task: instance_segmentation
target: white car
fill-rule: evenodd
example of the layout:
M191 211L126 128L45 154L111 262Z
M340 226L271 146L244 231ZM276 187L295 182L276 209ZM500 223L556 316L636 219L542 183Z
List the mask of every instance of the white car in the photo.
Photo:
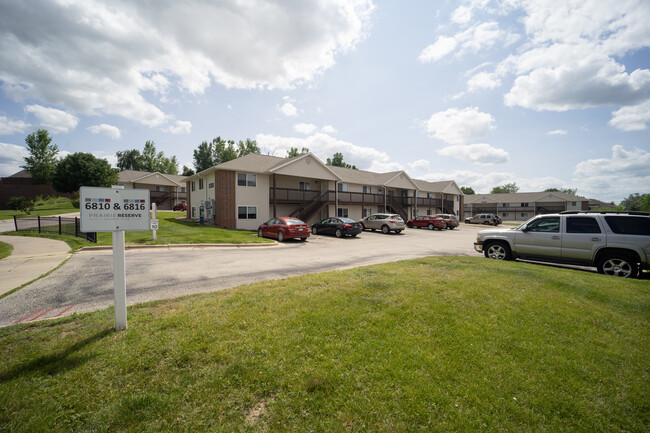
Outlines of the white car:
M525 258L550 262L596 266L599 273L628 278L636 277L641 269L650 269L650 212L567 211L557 214L539 215L515 228L505 229L491 229L479 231L474 246L476 251L484 253L485 257L500 260L509 260L517 258Z

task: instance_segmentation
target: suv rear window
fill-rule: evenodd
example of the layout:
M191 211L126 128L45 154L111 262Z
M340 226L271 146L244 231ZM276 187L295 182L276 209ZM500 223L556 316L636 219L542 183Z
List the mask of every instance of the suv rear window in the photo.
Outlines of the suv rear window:
M568 217L566 221L567 223L567 227L566 229L567 233L601 233L598 223L595 218L591 217Z
M605 219L613 233L619 234L640 235L650 236L650 217L632 216L606 216Z

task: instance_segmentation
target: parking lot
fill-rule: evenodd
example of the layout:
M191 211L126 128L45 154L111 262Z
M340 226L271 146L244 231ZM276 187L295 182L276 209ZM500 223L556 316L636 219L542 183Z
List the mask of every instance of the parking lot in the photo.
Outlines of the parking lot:
M298 275L442 254L478 256L473 249L476 232L484 227L462 224L458 229L441 231L421 229L408 229L398 235L367 231L354 238L338 238L326 236L311 236L306 242L292 240L272 246L256 247L185 248L126 250L127 282L127 303L131 304L153 300L225 289L243 284ZM112 253L108 251L81 252L77 253L60 269L13 294L0 300L0 325L8 325L22 319L24 323L37 316L41 319L103 308L113 305Z

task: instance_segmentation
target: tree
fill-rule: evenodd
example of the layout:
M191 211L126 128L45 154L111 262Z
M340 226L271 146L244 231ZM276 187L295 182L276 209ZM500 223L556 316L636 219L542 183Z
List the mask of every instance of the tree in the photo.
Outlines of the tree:
M182 169L182 176L191 176L195 174L194 170L184 165Z
M490 193L493 194L514 193L518 192L519 191L519 187L513 182L514 183L510 183L499 186L495 186L491 191Z
M39 129L26 137L25 142L29 151L30 156L24 158L26 165L20 166L30 174L32 178L44 180L46 182L51 182L57 163L58 146L50 144L52 140L47 130Z
M310 152L309 148L305 147L303 147L300 151L296 148L295 147L291 147L289 151L287 151L287 158L293 158Z
M466 195L475 195L475 192L472 187L460 187L461 191Z
M194 166L197 173L207 169L213 166L212 151L212 143L208 143L207 141L203 141L193 152Z
M334 154L332 158L327 158L327 165L346 168L357 169L357 167L344 162L343 159L343 154L339 152L338 152Z
M561 189L555 188L548 188L543 191L545 192L562 192L569 195L573 195L575 196L577 192L577 188L559 188Z
M650 211L650 194L643 194L635 193L630 195L620 203L621 210L630 211Z
M244 141L246 142L240 140L238 143L238 150L237 148L238 157L240 157L251 153L260 154L261 150L258 145L256 141L248 138Z
M53 178L52 183L56 191L63 193L71 193L78 192L81 186L109 187L118 182L118 171L112 168L106 160L97 158L93 154L79 152L68 155L58 162Z
M29 215L33 209L35 205L33 200L27 199L21 195L17 197L12 197L8 200L7 205L8 208L17 212L23 212Z
M233 140L229 140L225 141L219 136L212 140L212 155L213 165L218 165L229 161L237 158L238 154Z
M117 165L119 170L132 170L154 172L158 172L166 174L178 174L178 163L175 156L169 158L165 157L164 152L157 152L154 141L148 140L145 144L142 154L136 149L122 151L118 151L116 154L118 160Z
M130 150L120 151L116 152L117 160L117 166L120 171L127 170L144 171L144 160L142 155L139 150L135 149Z

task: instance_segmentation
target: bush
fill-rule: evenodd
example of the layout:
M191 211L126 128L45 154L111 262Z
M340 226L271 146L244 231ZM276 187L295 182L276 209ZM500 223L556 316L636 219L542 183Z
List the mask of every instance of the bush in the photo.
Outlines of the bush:
M22 196L16 197L11 197L8 202L7 206L12 210L19 212L23 212L29 215L34 208L34 202Z

